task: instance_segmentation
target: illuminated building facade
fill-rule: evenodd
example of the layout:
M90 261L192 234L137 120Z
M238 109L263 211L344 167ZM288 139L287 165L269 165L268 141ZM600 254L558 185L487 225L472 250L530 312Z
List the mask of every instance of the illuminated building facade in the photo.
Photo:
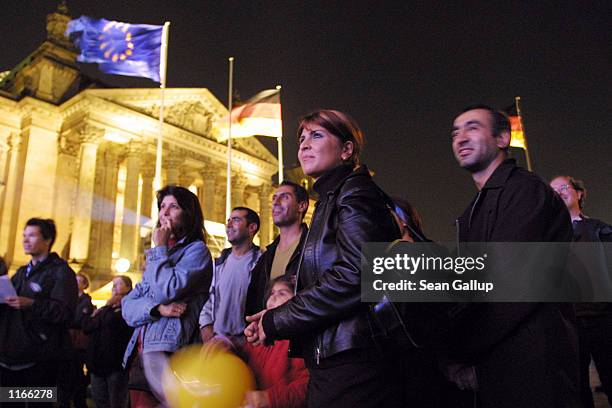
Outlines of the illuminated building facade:
M147 240L145 226L151 215L156 140L159 132L160 89L110 89L81 73L76 63L77 52L63 34L70 17L61 5L56 12L47 16L47 38L41 46L11 71L0 73L0 252L12 269L27 262L21 243L22 228L30 217L54 218L58 228L58 236L53 249L71 262L76 270L84 269L98 282L105 282L112 275L117 258L130 260L131 270L136 272L142 261L142 252ZM183 185L198 194L212 236L209 243L214 253L218 250L224 235L226 183L226 146L217 142L217 123L228 111L206 88L169 89L165 91L163 163L163 183ZM270 209L271 179L278 170L278 160L255 138L235 139L232 157L232 204L248 206L263 214L259 242L268 244L274 235Z

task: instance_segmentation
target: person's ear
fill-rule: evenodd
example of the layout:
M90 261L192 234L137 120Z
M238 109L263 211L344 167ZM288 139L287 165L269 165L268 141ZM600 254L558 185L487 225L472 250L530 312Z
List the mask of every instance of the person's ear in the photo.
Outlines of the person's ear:
M501 149L506 149L510 146L511 136L511 132L508 130L503 130L496 138L496 145Z
M354 143L351 141L347 141L343 143L342 149L341 158L343 161L347 161L353 156L354 148Z
M305 214L306 213L308 209L309 203L308 201L298 202L298 211Z

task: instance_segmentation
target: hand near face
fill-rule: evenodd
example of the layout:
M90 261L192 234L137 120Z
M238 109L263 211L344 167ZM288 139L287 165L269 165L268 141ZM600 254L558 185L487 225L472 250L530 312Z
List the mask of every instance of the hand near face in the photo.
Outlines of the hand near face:
M167 246L169 240L172 235L172 228L171 221L167 218L163 220L160 220L160 227L156 228L153 234L153 240L156 246Z
M18 296L8 296L4 299L7 305L15 309L25 309L31 307L34 302L35 301L31 298Z
M161 316L168 317L179 317L186 311L187 305L186 303L178 302L174 302L164 305L165 304L158 305L157 308Z

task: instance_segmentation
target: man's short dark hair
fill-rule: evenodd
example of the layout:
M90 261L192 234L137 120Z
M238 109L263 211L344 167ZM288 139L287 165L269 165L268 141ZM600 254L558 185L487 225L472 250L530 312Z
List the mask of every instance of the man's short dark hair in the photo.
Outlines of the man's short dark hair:
M464 108L461 113L477 109L487 110L490 114L492 119L492 126L493 136L498 137L502 132L506 131L511 132L511 127L510 122L508 117L505 113L490 106L485 104L473 104L475 105L470 105Z
M286 180L282 182L281 181L280 186L288 186L293 188L296 199L298 203L304 202L308 202L309 200L308 194L305 188L302 186L298 184L288 180Z
M305 216L308 209L309 197L307 192L305 188L301 185L288 180L284 180L286 181L281 182L280 186L288 186L293 188L294 194L298 203L306 202L307 206L305 211L301 214L301 220L303 220Z
M260 225L260 219L258 214L253 210L247 207L238 206L233 208L232 211L246 211L247 215L246 216L247 225L252 224L256 224L256 227L255 234L259 231Z
M40 232L44 240L50 240L49 248L49 252L55 241L57 233L56 227L54 221L51 219L31 218L26 222L26 226L35 226L39 227Z

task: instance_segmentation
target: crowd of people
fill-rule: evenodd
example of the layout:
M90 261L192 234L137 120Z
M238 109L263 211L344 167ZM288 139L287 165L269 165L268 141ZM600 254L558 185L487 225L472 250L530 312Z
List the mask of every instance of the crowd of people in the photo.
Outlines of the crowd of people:
M159 219L151 237L155 246L146 252L143 279L134 286L126 275L113 278L112 297L97 311L85 291L89 284L86 274L75 274L66 262L51 250L57 233L52 220L32 218L23 229L23 249L32 259L10 278L17 295L5 297L0 305L0 387L57 386L59 406L85 407L85 390L90 381L92 399L97 407L151 407L169 405L161 383L170 355L187 345L201 342L206 349L226 349L242 357L254 372L258 388L244 395L244 406L255 408L274 407L594 407L587 369L593 357L605 392L612 400L612 310L609 303L492 303L450 304L442 310L446 319L432 319L425 304L415 306L409 320L398 311L396 318L408 334L414 329L409 322L420 319L418 327L446 323L423 342L406 346L382 323L376 305L361 301L362 244L369 242L427 242L419 215L409 203L384 193L361 160L365 135L350 115L334 110L318 110L302 118L298 130L298 158L305 174L313 177L317 199L309 227L304 222L310 199L303 186L289 181L281 182L272 195L272 217L280 235L263 251L253 241L260 227L260 213L241 205L232 210L225 229L230 246L214 262L207 247L203 213L198 198L186 188L169 185L157 192ZM505 114L483 104L465 108L452 122L452 150L459 165L470 173L477 189L476 196L456 221L458 242L606 242L612 240L612 226L584 215L585 185L569 176L554 177L550 185L509 158L510 124Z

